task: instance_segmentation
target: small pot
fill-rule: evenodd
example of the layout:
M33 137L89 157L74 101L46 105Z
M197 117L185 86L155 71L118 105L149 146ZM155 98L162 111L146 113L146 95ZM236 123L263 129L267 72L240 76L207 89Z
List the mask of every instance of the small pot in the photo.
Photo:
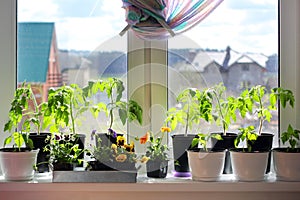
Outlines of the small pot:
M97 133L97 136L101 139L103 147L104 146L109 146L110 148L111 144L116 144L117 142L117 138L116 138L109 134L105 133ZM123 136L123 134L117 134L117 136ZM96 144L97 146L97 141Z
M147 177L156 178L165 178L167 176L168 168L168 161L163 160L163 161L152 160L148 160L147 164L146 162Z
M211 133L214 134L220 134L222 138L222 140L218 140L214 138L211 138L212 142L212 151L216 150L220 150L224 149L228 150L234 148L234 142L237 137L237 135L238 134L234 133L227 132L226 135L223 135L223 133ZM224 165L223 174L232 174L232 167L231 162L230 153L231 152L227 151L225 153L225 160Z
M85 147L85 141L86 135L84 134L77 134L77 138L78 137L76 141L74 142L79 145L79 149L84 149ZM80 154L78 158L80 159L84 159L84 154ZM83 163L82 163L77 166L79 167L83 167Z
M112 164L113 166L112 162L107 163L103 163L99 161L90 161L88 162L89 168L87 168L91 171L112 171L116 170L112 168Z
M192 175L192 179L198 181L214 181L218 180L221 175L223 171L226 150L212 151L207 151L209 152L203 151L190 150L186 153L188 153L189 167L190 165Z
M274 168L277 178L277 179L285 181L300 181L300 148L297 148L293 150L285 148L277 148L272 150L273 156Z
M39 150L31 150L24 148L21 149L21 152L16 152L16 149L12 148L2 148L4 149L0 149L0 163L2 170L3 175L5 180L10 181L19 181L32 180L34 176L34 171L33 167L36 163L37 157Z
M269 151L255 152L246 152L249 150L245 149L234 149L230 150L233 173L235 176L237 180L244 181L263 181L265 177L265 173L267 166L269 154Z
M197 135L188 134L186 137L184 134L180 134L178 135L174 135L172 136L173 146L174 164L174 168L176 172L176 176L181 176L181 174L186 175L186 172L190 172L189 164L188 161L187 150L190 150L192 141L195 137Z
M52 170L55 171L73 171L74 167L74 164L72 163L63 163L57 162L59 163L53 163L52 166Z
M45 146L50 143L50 140L46 140L48 136L51 136L51 133L39 133L41 134L34 133L30 133L29 138L33 141L34 149L40 149L40 150L37 156L37 163L36 161L37 167L37 171L40 173L50 172L49 166L50 151L45 152L44 149Z
M267 151L269 152L267 168L266 169L266 174L270 172L271 160L271 152L273 143L273 139L274 135L270 133L262 133L262 134L258 136L257 140L251 145L252 147L252 151Z

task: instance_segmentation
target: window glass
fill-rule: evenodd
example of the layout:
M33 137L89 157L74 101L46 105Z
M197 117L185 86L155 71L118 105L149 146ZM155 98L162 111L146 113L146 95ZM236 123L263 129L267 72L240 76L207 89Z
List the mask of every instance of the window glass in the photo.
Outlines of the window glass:
M278 86L278 2L273 0L258 1L250 0L244 1L230 0L226 0L198 25L182 35L173 38L169 40L168 72L169 87L169 107L176 107L176 96L181 91L187 87L194 87L199 89L203 89L221 83L225 85L227 89L226 96L232 95L237 96L241 93L241 91L256 85L263 85L268 89ZM228 129L236 132L238 127L244 127L249 125L253 125L257 127L257 119L247 115L244 119L238 117L236 122L231 125ZM264 123L264 131L277 134L278 130L278 112L277 110L272 113L273 117L270 123ZM220 131L219 126L198 126L191 132ZM179 126L175 132L182 132ZM276 136L273 141L277 145Z
M105 79L109 77L113 77L120 78L124 83L126 89L127 56L126 58L127 40L126 35L122 37L117 35L126 25L122 8L122 1L96 0L89 1L73 0L18 0L17 11L18 28L17 37L17 80L19 84L25 81L36 88L36 95L41 97L41 101L46 99L49 87L57 87L62 85L75 83L81 86L87 85L88 81L94 79ZM106 120L89 120L89 124L80 127L85 129L89 132L93 129L105 132L107 127ZM97 97L96 101L109 101L104 97ZM124 130L127 126L116 127L116 129ZM126 99L126 90L123 94L123 98Z

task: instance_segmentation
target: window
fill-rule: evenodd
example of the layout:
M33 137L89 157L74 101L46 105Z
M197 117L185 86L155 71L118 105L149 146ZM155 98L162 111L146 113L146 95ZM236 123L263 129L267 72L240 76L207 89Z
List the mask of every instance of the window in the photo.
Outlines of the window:
M169 40L168 72L169 88L168 105L172 107L176 104L175 96L183 89L187 87L194 87L201 90L215 85L222 82L227 89L227 95L238 96L242 90L255 85L264 85L268 88L278 87L278 31L278 1L265 1L261 2L251 1L246 1L242 3L232 0L227 0L222 2L220 6L198 25L182 35ZM229 131L248 125L254 125L257 127L255 120L249 116L244 119L239 119L229 127ZM278 133L278 112L274 112L270 125L265 124L264 129L267 132ZM220 131L217 127L213 127L209 126L209 130L203 129L204 125L200 130L205 132ZM274 137L274 144L278 146L278 140ZM199 126L192 131L199 131Z
M34 87L36 82L43 89L39 90L42 94L38 94L46 99L49 87L57 87L62 85L75 83L82 87L88 84L88 80L105 79L112 77L120 78L125 84L126 89L127 77L127 39L126 35L122 37L118 36L118 31L122 30L126 24L124 21L124 12L122 12L122 1L114 2L106 0L102 1L95 0L87 2L79 1L60 1L54 0L43 2L36 0L18 0L17 9L18 21L17 28L17 80L18 84L24 81L30 83ZM90 133L94 129L101 132L106 131L105 127L107 127L105 120L89 120L89 123L84 126L80 126L79 132ZM126 132L126 126L124 127L118 123L114 128L118 131L122 132ZM98 119L104 118L105 114L102 111ZM126 90L122 97L126 99ZM98 97L99 100L104 97Z
M242 66L242 70L245 71L249 71L249 64L243 64Z
M299 41L299 34L298 27L294 25L299 17L299 12L296 8L300 5L297 0L292 1L280 1L281 8L280 13L281 13L280 22L280 53L279 51L281 68L280 75L281 81L280 85L291 89L297 92L299 90L299 86L297 74L297 68L300 62L297 53L300 49L297 41ZM0 40L1 44L1 51L0 58L3 66L0 69L0 79L5 87L1 87L2 95L2 102L0 106L0 110L6 111L8 110L10 101L16 80L16 29L16 1L0 1L0 11L1 18L0 16L1 34ZM299 109L290 109L281 111L281 116L282 120L280 121L282 130L286 128L288 123L293 123L299 126L299 120L297 120ZM0 123L2 128L6 119L6 115L2 115ZM133 42L129 45L134 45L139 42ZM5 137L1 134L1 141Z

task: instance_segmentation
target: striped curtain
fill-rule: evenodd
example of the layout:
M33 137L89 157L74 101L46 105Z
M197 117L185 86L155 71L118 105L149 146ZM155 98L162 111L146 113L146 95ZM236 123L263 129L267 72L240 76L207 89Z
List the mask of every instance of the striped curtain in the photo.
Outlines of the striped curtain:
M123 35L130 27L136 35L140 38L147 40L151 40L155 39L157 40L166 39L173 36L184 32L190 29L196 25L209 15L223 0L123 0L123 7L126 12L126 21L128 25L121 31L120 35Z

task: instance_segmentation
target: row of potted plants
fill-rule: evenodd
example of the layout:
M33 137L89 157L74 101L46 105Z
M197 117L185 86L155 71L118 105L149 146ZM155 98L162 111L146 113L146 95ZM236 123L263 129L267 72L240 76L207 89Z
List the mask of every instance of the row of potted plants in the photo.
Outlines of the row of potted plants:
M259 85L245 90L237 97L229 96L225 98L224 93L226 88L222 84L200 91L196 89L186 89L178 95L177 100L180 106L169 109L167 120L170 124L173 131L179 123L184 126L185 133L181 135L173 135L173 147L175 152L177 148L175 141L178 136L181 147L180 151L174 153L176 175L183 176L191 169L192 176L194 180L217 180L222 173L232 173L232 169L237 179L245 181L256 181L263 180L265 176L270 170L272 144L274 134L266 133L262 131L264 121L270 122L272 117L271 110L277 110L278 99L283 109L289 104L293 108L295 100L292 91L281 88L273 88L268 94L265 87ZM258 127L248 126L239 128L236 133L228 133L227 131L230 124L236 121L238 115L243 118L247 115L256 115L258 122ZM188 134L194 125L198 125L201 120L211 123L214 121L221 127L222 131L215 133L202 133L192 134ZM288 135L293 135L293 144L297 145L295 139L299 138L298 131L289 127ZM208 140L212 140L212 148L207 148ZM287 141L286 133L282 133L284 138L283 143ZM278 177L286 177L278 173ZM277 157L273 163L277 164ZM276 148L273 152L279 152ZM275 171L279 168L275 166ZM298 178L288 178L294 180Z
M172 128L163 127L159 133L148 132L142 137L136 137L134 141L127 141L129 137L123 133L117 133L112 129L117 115L123 125L127 122L135 121L142 125L142 107L134 100L124 101L122 96L125 89L122 80L114 78L109 78L104 81L91 81L86 87L82 88L75 84L49 90L48 101L38 104L30 85L25 83L20 87L16 89L9 113L9 119L3 130L11 133L4 141L5 146L12 145L12 148L4 148L0 150L0 162L4 177L8 180L28 180L33 178L34 172L32 168L33 163L37 163L36 167L39 172L49 171L48 163L53 171L60 171L73 170L75 166L82 166L85 154L92 158L88 163L87 171L127 171L135 177L139 168L136 163L146 163L147 176L161 178L166 177L168 169L168 147L163 143L163 139L167 133L173 130L180 124L184 126L185 133L172 135L175 176L188 176L191 170L193 180L217 180L220 173L230 173L239 171L234 165L237 159L235 155L242 152L244 157L255 155L262 155L270 160L270 151L272 147L273 134L262 133L263 121L271 121L271 111L277 109L278 99L284 109L289 104L292 108L294 104L294 97L292 91L281 88L273 88L268 95L264 86L256 86L244 91L237 97L230 96L225 98L226 89L222 84L203 90L188 88L181 92L177 98L178 106L168 110L165 123ZM105 112L109 126L106 133L99 133L95 130L91 133L95 144L92 149L84 148L85 135L79 134L77 130L80 118L85 112L90 112L97 121L100 112ZM256 130L253 126L243 127L238 130L239 134L228 132L231 123L237 120L237 116L245 117L247 113L258 116L259 125ZM215 121L223 131L215 133L204 133L200 131L189 133L195 125L201 124L202 120L209 126ZM289 151L294 151L299 135L299 131L294 129L290 126L287 132L282 134L283 143L289 141L291 147ZM24 163L13 163L21 159L12 158L12 154L19 156L23 154L29 154L30 161L26 161L29 166L25 171ZM146 145L145 154L138 156L135 152L135 141ZM244 180L255 180L262 179L262 176L256 177L246 170L247 166L240 171L247 174L251 174L251 178L245 178L241 175L237 179ZM204 158L208 158L216 154L218 158L212 158L213 164L203 164ZM217 175L209 175L209 171L214 168L210 166L219 166ZM106 96L107 102L98 100L95 96L100 94ZM212 148L206 148L211 139ZM246 148L240 145L241 141L246 144ZM24 171L14 168L19 165ZM285 177L279 171L278 176ZM266 170L262 167L263 175ZM268 103L264 101L267 96ZM37 141L43 143L41 146ZM249 165L255 162L250 161ZM200 172L195 171L200 168Z
M77 132L79 121L85 112L90 111L96 120L100 111L104 112L108 118L109 124L108 132L102 135L110 136L114 120L114 114L117 113L123 125L128 121L136 121L141 124L142 122L142 109L138 103L132 100L125 101L121 98L124 90L123 82L119 79L113 78L109 78L104 81L94 81L89 83L86 87L82 88L75 84L50 89L48 93L48 100L39 104L36 99L33 90L29 84L24 83L16 89L8 115L9 119L5 125L4 131L10 133L4 142L4 148L0 149L0 162L3 175L6 180L29 180L33 178L34 174L33 166L36 164L37 171L42 172L53 170L73 170L74 165L81 166L84 159L84 154L88 153L87 148L84 148L85 136ZM107 96L109 102L93 102L98 100L92 96L98 93ZM122 147L126 144L118 146Z

